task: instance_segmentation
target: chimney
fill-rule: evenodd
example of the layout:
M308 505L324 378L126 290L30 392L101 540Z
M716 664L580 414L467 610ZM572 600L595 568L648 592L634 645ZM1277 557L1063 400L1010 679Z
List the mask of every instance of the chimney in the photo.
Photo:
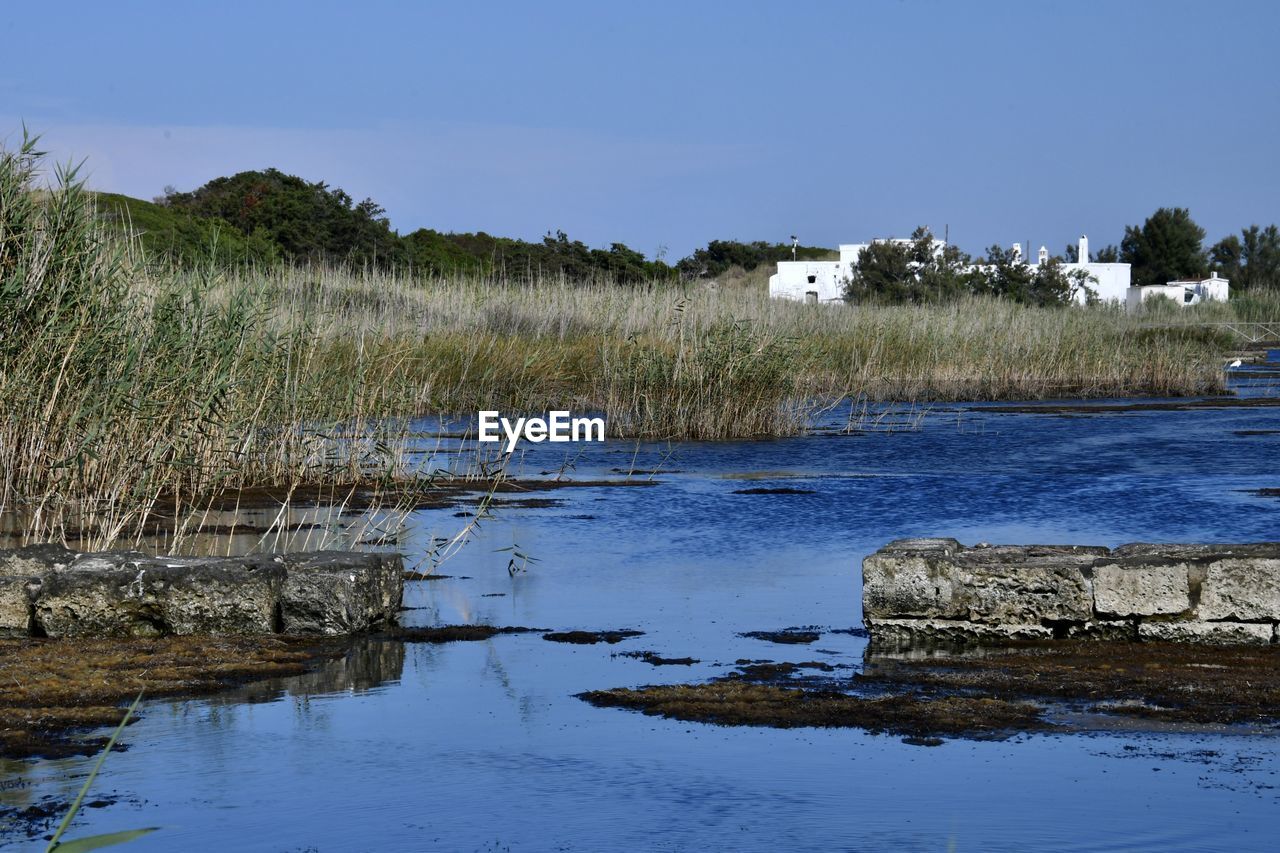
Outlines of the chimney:
M1088 239L1086 235L1081 235L1078 245L1078 262L1083 264L1090 262Z
M1042 245L1038 251L1038 264L1043 265L1047 264L1049 259L1049 253L1046 247Z

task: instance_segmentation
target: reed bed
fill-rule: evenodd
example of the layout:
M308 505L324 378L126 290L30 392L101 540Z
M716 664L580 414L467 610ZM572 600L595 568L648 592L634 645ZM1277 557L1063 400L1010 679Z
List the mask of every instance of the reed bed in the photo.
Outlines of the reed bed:
M925 308L809 305L770 300L759 287L654 284L640 287L549 278L530 283L491 278L425 278L366 270L312 268L179 270L158 267L104 230L75 171L60 170L48 191L35 191L43 163L33 141L0 157L0 513L18 513L25 539L75 539L96 547L137 540L157 518L187 519L221 495L252 489L330 488L337 503L354 488L385 489L424 482L410 417L497 409L510 414L560 409L604 413L612 436L717 439L799 433L817 409L849 396L864 400L1004 399L1199 394L1223 390L1222 357L1231 342L1225 332L1154 328L1109 308L1036 309L984 298Z
M324 317L331 336L357 329L404 356L403 368L417 372L421 391L417 411L475 412L479 407L534 411L569 405L604 411L615 435L719 438L802 430L808 403L853 395L875 400L1029 399L1145 395L1180 396L1223 391L1222 355L1233 346L1228 332L1197 327L1152 328L1152 317L1129 317L1116 307L1033 308L987 297L934 306L808 305L769 299L761 289L660 285L639 288L549 279L526 285L497 279L406 279L387 274L284 269L267 275L272 299L292 316ZM1180 322L1216 322L1230 305L1182 310ZM261 278L236 278L223 284L226 295L261 283Z

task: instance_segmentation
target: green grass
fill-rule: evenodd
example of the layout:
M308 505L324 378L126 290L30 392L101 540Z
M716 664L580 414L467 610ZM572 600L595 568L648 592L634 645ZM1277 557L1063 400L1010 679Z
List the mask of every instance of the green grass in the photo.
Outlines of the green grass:
M265 265L278 260L278 250L265 235L247 236L229 224L215 219L200 218L180 210L118 194L98 192L93 194L98 213L117 235L131 234L152 262L168 266L260 264Z

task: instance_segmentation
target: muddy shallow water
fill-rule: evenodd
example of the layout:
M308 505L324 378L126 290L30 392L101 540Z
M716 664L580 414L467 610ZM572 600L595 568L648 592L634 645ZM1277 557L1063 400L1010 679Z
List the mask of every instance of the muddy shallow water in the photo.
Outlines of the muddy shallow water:
M1131 731L1110 720L1075 720L1083 733L1027 733L1003 741L948 740L934 749L854 729L725 728L588 705L574 695L609 688L703 681L726 674L737 660L826 662L840 671L861 668L866 640L845 630L859 625L858 563L865 554L898 536L953 536L963 541L1117 544L1133 541L1280 539L1280 501L1258 490L1280 488L1280 407L1272 406L1043 414L978 405L947 405L927 415L916 430L733 443L607 444L565 452L566 445L525 445L515 473L559 472L579 480L658 470L653 489L562 489L551 506L505 506L443 570L451 578L407 584L405 625L483 623L569 631L642 630L615 643L546 642L535 632L440 644L368 639L319 671L190 701L151 701L126 735L129 750L111 756L94 789L106 805L84 812L76 835L152 824L164 827L129 850L775 850L1270 850L1280 821L1280 739L1264 733ZM80 759L0 763L0 802L13 805L73 795L90 763ZM417 512L399 545L411 556L464 522L444 509ZM812 643L775 643L767 635L790 627L820 634ZM1242 384L1257 397L1278 397L1275 381L1262 376ZM536 560L510 575L510 546ZM832 412L826 427L843 427L845 413Z

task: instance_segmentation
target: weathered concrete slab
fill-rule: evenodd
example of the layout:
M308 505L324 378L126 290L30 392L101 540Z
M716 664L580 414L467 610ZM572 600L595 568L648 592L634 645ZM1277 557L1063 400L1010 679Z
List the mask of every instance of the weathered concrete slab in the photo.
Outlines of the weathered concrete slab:
M1201 586L1197 615L1203 620L1280 621L1280 555L1274 558L1258 556L1232 556L1214 560L1207 565Z
M1266 645L1274 642L1275 630L1273 624L1265 623L1185 621L1150 621L1139 624L1139 638L1146 640L1154 640L1229 645Z
M284 564L265 559L150 558L137 553L121 552L84 557L47 575L35 603L35 618L40 629L49 637L152 636L171 634L269 634L277 631L277 610L285 573Z
M1093 573L1094 605L1098 614L1105 617L1120 618L1134 616L1175 615L1188 613L1192 606L1188 564L1178 562L1166 565L1132 564L1121 562L1107 562L1096 566Z
M1021 624L999 625L973 623L963 620L929 619L887 619L877 621L873 637L876 644L892 646L923 645L959 645L979 643L1000 643L1029 640L1047 640L1053 638L1053 632L1050 628L1037 624Z
M0 551L0 636L46 635L51 637L154 636L173 634L214 634L229 635L291 633L341 635L395 622L403 591L402 562L398 555L338 552L228 558L155 557L127 551L80 555L48 545L16 551Z
M964 546L952 539L897 540L863 560L864 621L875 641L978 642L1049 637L1131 640L1160 639L1190 642L1250 643L1273 642L1280 624L1280 543L1228 544L1131 544L1114 549L1073 546Z
M281 597L282 632L287 633L312 634L343 634L363 631L392 618L400 606L403 588L403 564L401 556L375 553L317 552L303 555L286 555L287 575Z
M1063 546L965 548L954 540L898 540L867 558L864 564L864 613L869 619L951 619L990 624L1040 624L1045 621L1085 621L1092 617L1092 594L1084 570L1093 565L1094 551Z

